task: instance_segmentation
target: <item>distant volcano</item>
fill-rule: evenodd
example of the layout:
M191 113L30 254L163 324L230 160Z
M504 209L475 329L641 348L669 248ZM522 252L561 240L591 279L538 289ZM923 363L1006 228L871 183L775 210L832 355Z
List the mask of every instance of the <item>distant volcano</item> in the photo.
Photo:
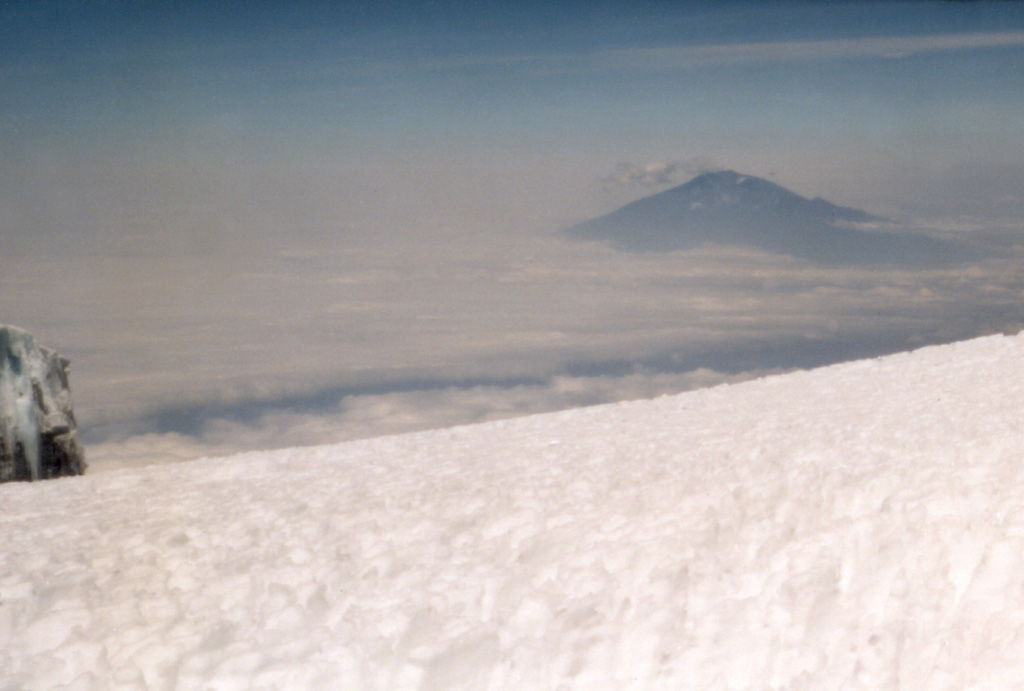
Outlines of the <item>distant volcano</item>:
M727 170L701 175L682 185L631 203L611 213L568 228L564 232L572 238L604 241L621 250L633 252L660 252L691 249L708 245L753 247L767 252L832 264L934 264L961 261L977 254L964 245L943 239L904 232L882 231L877 226L886 224L885 220L860 210L837 206L821 198L807 199L767 180Z

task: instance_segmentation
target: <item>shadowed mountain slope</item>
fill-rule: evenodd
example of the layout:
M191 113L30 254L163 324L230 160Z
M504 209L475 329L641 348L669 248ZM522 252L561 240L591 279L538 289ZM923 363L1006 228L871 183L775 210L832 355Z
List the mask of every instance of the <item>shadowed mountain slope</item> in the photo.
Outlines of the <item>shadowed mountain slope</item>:
M563 232L572 238L605 241L620 250L634 252L660 252L692 249L707 245L753 247L767 252L832 264L940 264L961 261L979 256L977 249L951 240L911 233L877 229L886 220L859 210L837 206L821 198L806 199L770 181L729 170L703 174L682 185L631 203L611 213L568 228Z

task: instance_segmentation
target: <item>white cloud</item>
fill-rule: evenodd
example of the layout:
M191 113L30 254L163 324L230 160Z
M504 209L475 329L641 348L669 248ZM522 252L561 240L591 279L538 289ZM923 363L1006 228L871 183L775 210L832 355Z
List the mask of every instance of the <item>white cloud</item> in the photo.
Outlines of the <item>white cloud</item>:
M483 53L452 58L426 58L414 62L387 60L364 63L357 67L334 68L324 74L342 75L352 71L379 76L412 71L422 73L493 67L512 68L547 75L553 72L569 73L597 68L657 69L748 63L773 63L864 58L900 59L922 54L1024 46L1024 31L974 32L923 35L882 36L784 41L752 41L728 43L664 46L654 48L634 47L573 53L550 50L520 53L512 52Z
M621 162L616 165L614 172L602 178L603 185L608 188L622 188L652 190L680 183L693 176L720 168L707 157L695 157L681 161L669 160L654 161L643 163Z
M609 51L599 54L597 58L610 66L656 69L670 69L687 66L740 63L759 63L846 59L857 58L882 58L897 59L928 53L1024 46L1024 30L1007 32L947 34L920 36L889 36L818 40L749 42L725 44L691 45Z
M327 410L309 413L280 408L245 422L224 418L208 420L200 434L188 435L175 432L127 435L88 445L87 453L90 474L146 465L172 463L249 451L323 444L430 429L443 428L571 408L649 398L704 387L747 380L783 370L755 371L733 374L701 369L685 373L641 373L618 376L556 376L544 383L510 386L450 387L430 390L349 396Z
M107 427L95 431L86 451L94 472L139 464L171 462L259 449L327 443L660 395L798 367L1023 327L1019 258L1011 257L969 267L916 271L836 270L741 250L626 257L603 248L551 245L549 256L525 255L505 263L470 262L465 275L409 266L402 281L350 283L399 301L383 317L391 330L373 334L374 311L334 314L323 332L308 331L298 340L286 330L260 332L258 321L280 319L275 310L296 308L287 299L256 318L234 319L220 332L205 330L211 341L189 344L189 333L174 327L162 332L168 352L183 351L191 365L153 360L145 373L126 361L138 344L93 342L99 348L71 373L78 404L81 388L101 387L84 398L79 417L96 422L100 402ZM80 372L119 357L124 371ZM313 271L305 287L330 285ZM480 298L488 308L463 315ZM372 369L359 368L371 355L379 358ZM211 365L205 347L224 356ZM302 313L298 319L317 322L316 314ZM173 426L181 413L189 425ZM445 310L432 313L439 300ZM421 270L435 277L425 282Z

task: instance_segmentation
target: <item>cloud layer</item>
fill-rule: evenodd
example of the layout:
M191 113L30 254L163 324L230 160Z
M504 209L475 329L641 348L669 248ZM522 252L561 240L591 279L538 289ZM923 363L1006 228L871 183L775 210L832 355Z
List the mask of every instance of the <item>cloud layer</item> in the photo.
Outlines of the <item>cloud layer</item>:
M833 269L753 251L720 249L642 256L536 236L472 247L456 242L394 253L371 250L306 253L299 248L264 256L190 258L175 265L141 256L27 260L3 273L6 288L35 284L31 299L14 303L15 290L0 291L3 312L72 359L72 387L93 467L131 464L148 455L169 460L273 446L309 444L455 424L660 394L766 373L874 355L1024 326L1019 252L968 267L914 271ZM124 291L124 273L132 274L132 291ZM63 275L58 283L47 283L50 270Z

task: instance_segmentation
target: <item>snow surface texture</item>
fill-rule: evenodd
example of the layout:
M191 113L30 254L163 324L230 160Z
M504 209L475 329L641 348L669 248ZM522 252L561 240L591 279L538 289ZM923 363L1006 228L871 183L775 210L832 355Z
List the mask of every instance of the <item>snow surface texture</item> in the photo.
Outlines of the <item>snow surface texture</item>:
M0 641L0 689L616 689L1024 689L1024 336L994 337L664 398L323 447L287 450L0 487Z

